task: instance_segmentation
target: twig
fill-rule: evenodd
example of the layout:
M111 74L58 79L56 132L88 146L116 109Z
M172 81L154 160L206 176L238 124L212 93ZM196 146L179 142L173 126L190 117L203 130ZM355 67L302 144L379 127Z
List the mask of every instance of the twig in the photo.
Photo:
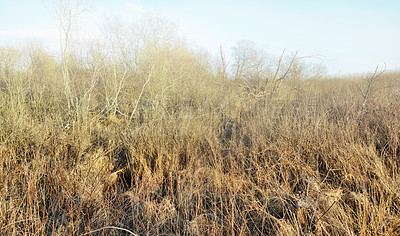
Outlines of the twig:
M365 90L363 91L358 85L357 88L361 95L363 99L363 102L361 108L359 112L359 124L361 121L360 117L364 114L364 113L366 109L366 104L370 96L370 95L372 88L373 83L375 82L377 78L383 74L386 70L386 65L385 63L385 68L380 72L378 72L379 67L377 66L373 74L369 77L368 76L366 80L367 82L367 86Z
M323 216L330 210L337 201L334 201L331 205L322 215L322 216L317 219L319 220L315 220L317 221L313 224L316 225Z
M152 70L153 72L154 65L153 65L150 70L148 77L144 84L137 100L135 105L134 109L133 109L128 121L127 126L127 128L130 124L132 120L133 116L135 113L138 107L139 103L144 91L147 84L150 80L152 75Z
M40 218L32 218L28 219L25 219L13 222L2 227L1 230L2 230L15 224L21 223L27 221L33 221L40 220Z
M294 63L297 58L298 53L297 51L290 62L289 66L288 67L283 76L276 80L279 81L285 79L287 75L291 69ZM282 55L283 57L283 54Z
M276 81L277 79L277 77L279 73L283 58L284 54L285 54L286 48L285 48L282 53L278 63L278 66L276 70L275 74L273 78L273 81Z
M114 229L124 231L132 235L137 236L138 236L138 235L127 229L113 226L106 226L104 227L103 227L99 229L88 232L84 234L79 235L81 236L88 235L93 233L101 231L107 229Z

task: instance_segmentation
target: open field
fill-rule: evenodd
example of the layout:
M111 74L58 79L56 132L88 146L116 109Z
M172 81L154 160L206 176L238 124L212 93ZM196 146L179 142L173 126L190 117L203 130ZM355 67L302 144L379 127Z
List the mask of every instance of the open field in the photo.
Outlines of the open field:
M167 47L156 45L142 49L138 63L133 66L122 59L118 60L95 49L68 55L68 62L59 62L40 47L0 48L0 233L4 235L160 235L400 235L400 72L390 72L354 78L301 77L299 72L291 72L282 80L273 76L255 79L228 79L221 69L216 73L207 57L182 46L172 44Z

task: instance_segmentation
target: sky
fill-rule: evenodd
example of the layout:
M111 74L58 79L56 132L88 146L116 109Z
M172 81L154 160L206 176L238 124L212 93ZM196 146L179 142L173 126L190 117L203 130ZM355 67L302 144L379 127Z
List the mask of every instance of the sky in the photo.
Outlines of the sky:
M185 37L188 42L207 51L212 55L217 55L221 44L226 54L229 54L231 48L240 40L249 40L273 55L279 56L283 50L290 51L298 51L300 56L321 55L324 60L317 62L326 65L329 74L337 75L360 74L374 71L377 66L391 70L400 70L400 0L305 0L301 1L289 0L204 0L200 1L188 0L86 0L87 11L80 15L77 29L88 33L97 34L108 17L118 17L128 21L145 12L149 12L163 16L176 24L181 35ZM59 38L57 21L55 15L54 4L58 1L46 0L0 0L0 45L20 43L26 41L37 41L56 45Z

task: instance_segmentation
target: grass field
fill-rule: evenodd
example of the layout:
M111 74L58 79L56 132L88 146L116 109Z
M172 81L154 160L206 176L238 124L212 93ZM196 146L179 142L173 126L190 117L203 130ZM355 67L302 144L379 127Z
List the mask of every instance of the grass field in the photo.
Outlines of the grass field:
M178 45L160 46L144 47L138 64L128 67L125 60L112 57L95 49L69 55L68 65L61 63L39 46L24 48L2 47L0 53L0 230L2 235L290 235L400 235L400 73L395 71L349 78L313 77L299 78L297 73L290 73L283 79L234 80L214 71L212 61L202 54Z

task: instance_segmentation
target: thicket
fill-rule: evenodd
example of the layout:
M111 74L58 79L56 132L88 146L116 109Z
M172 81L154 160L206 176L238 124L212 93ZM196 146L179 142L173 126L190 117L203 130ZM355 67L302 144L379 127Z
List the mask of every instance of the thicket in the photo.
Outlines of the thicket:
M153 29L134 27L119 30L111 24L107 40L69 49L62 60L39 45L23 47L1 47L0 53L0 232L4 235L156 235L232 235L395 235L400 234L400 145L400 72L375 73L353 78L330 78L317 73L307 73L307 66L297 57L274 59L253 52L254 46L242 41L234 50L231 74L223 52L217 62L205 54L191 48L153 20Z

